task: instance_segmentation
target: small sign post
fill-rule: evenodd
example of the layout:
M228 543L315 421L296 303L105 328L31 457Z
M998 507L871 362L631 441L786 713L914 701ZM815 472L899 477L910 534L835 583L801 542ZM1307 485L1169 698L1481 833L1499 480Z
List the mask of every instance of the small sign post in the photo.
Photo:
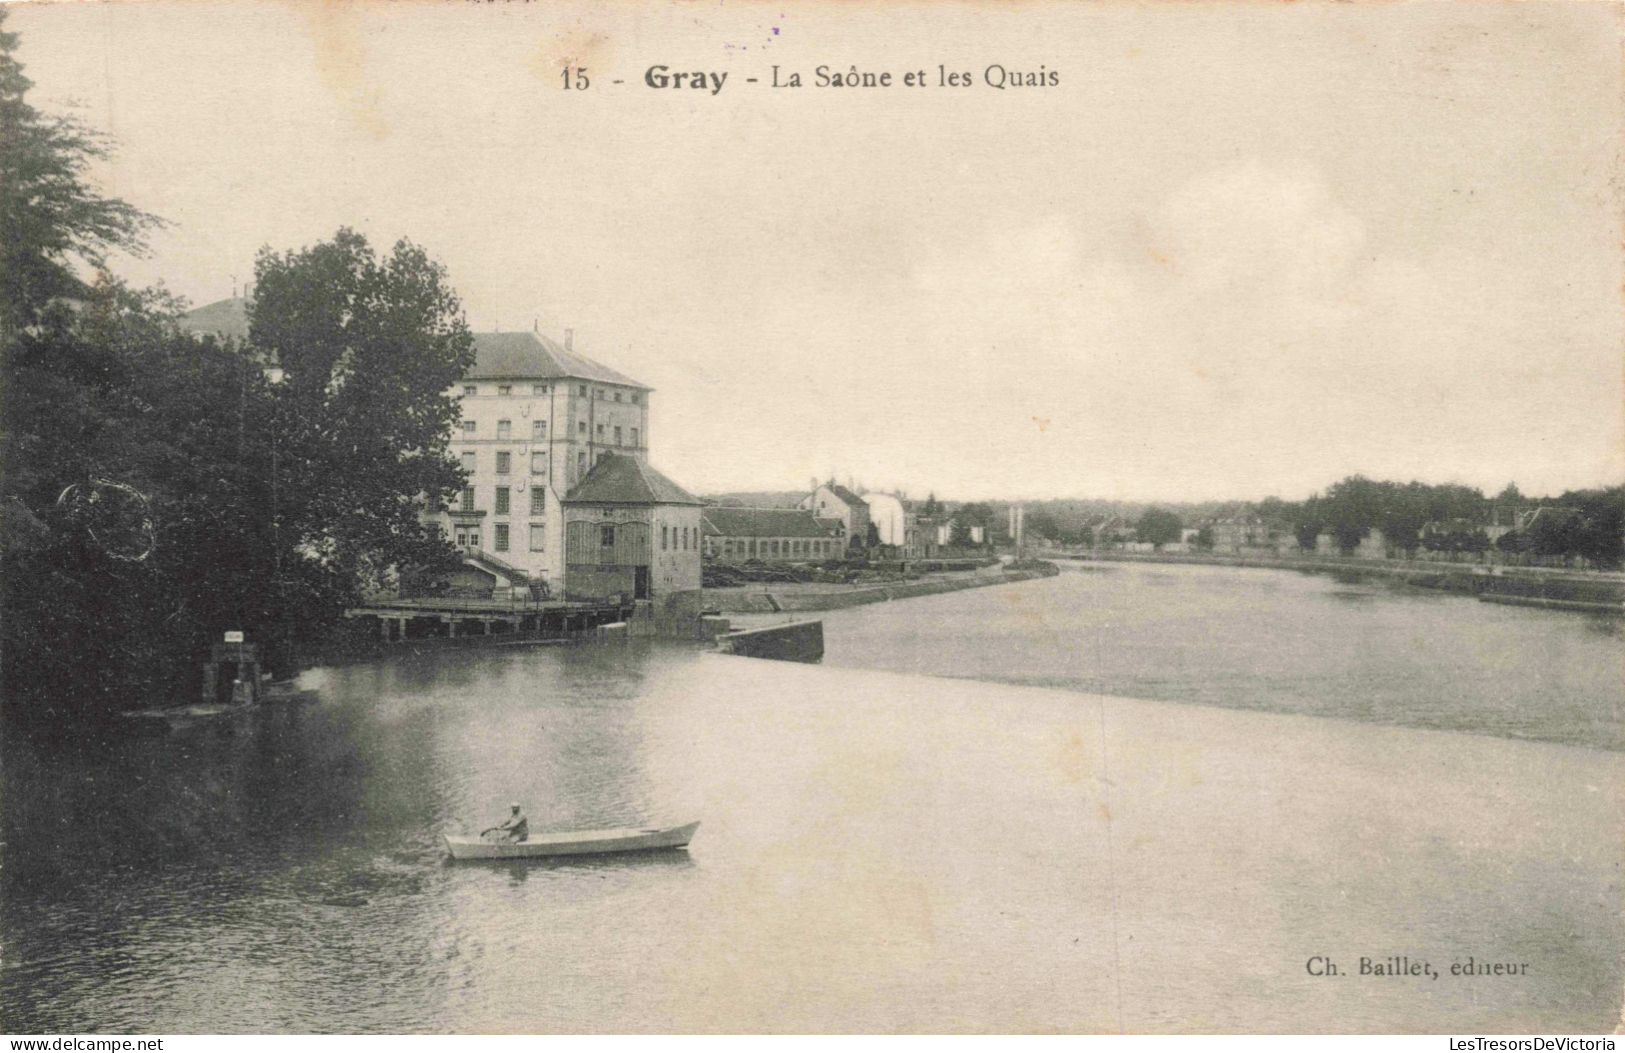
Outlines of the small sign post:
M224 633L224 643L235 643L240 644L244 642L244 633L239 630L237 631L228 631Z

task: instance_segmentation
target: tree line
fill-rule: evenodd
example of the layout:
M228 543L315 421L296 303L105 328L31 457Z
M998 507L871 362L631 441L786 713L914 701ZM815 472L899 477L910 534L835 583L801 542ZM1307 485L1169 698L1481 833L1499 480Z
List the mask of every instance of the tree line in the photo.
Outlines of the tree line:
M1482 553L1493 547L1504 553L1579 559L1609 570L1625 563L1625 486L1567 491L1553 498L1530 499L1511 484L1493 497L1466 485L1375 480L1354 474L1299 502L1270 497L1255 503L1188 509L1184 516L1163 507L1147 507L1135 517L1123 516L1138 540L1160 545L1180 540L1186 526L1197 526L1196 546L1213 546L1212 521L1228 517L1252 517L1290 529L1301 550L1313 551L1324 533L1340 551L1351 551L1375 530L1381 531L1385 545L1411 556L1419 550ZM1098 544L1111 539L1096 536L1095 519L1080 503L1053 502L1029 508L1026 521L1029 534L1066 544ZM1492 541L1488 528L1497 517L1506 528Z
M420 514L424 501L443 502L464 483L448 445L458 406L448 393L473 361L472 338L444 270L421 248L404 240L383 254L347 228L314 247L258 254L247 344L188 334L178 324L184 305L160 289L132 289L110 270L116 253L139 255L159 220L127 203L100 195L87 179L88 164L108 153L108 142L75 120L41 113L26 98L30 88L0 11L0 456L0 679L8 717L70 726L152 698L189 699L209 644L235 628L261 644L274 670L291 672L299 646L330 630L346 608L404 568L449 566L455 553Z

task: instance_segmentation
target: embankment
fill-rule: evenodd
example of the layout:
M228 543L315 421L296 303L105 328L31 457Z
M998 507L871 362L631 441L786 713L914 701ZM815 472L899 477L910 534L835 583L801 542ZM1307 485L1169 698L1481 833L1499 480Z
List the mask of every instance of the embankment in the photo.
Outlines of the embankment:
M1625 579L1613 574L1534 568L1378 560L1300 558L1190 553L1102 553L1055 557L1069 560L1148 563L1176 563L1292 570L1358 579L1380 578L1408 586L1473 595L1488 602L1625 617Z
M727 613L766 613L822 611L1028 580L1056 575L1060 570L1051 563L1014 570L998 567L975 573L854 586L761 586L706 590L704 602L707 608Z

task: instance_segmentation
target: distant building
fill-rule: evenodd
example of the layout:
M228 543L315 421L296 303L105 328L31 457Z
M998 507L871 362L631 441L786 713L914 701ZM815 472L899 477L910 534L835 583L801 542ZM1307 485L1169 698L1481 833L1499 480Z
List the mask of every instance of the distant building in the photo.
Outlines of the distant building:
M1214 552L1238 553L1246 550L1266 550L1281 554L1296 550L1298 543L1293 525L1282 520L1244 514L1216 519L1210 525Z
M807 562L839 558L844 554L845 540L833 525L822 522L804 509L709 507L702 512L703 555L725 563L740 563L752 560L772 562Z
M700 500L639 459L628 454L605 453L563 500L565 589L567 599L592 600L614 597L650 603L655 620L695 617L700 608L702 532Z
M902 558L917 558L924 555L918 515L899 496L878 492L867 492L861 496L868 507L870 520L876 526L880 544L896 548L896 555Z
M1137 531L1133 523L1123 517L1112 514L1103 514L1092 517L1085 525L1092 532L1095 546L1106 546L1133 543L1137 538Z
M840 522L849 547L862 547L868 544L868 529L871 520L867 503L851 490L832 481L819 486L796 506L809 511L819 520L835 520Z

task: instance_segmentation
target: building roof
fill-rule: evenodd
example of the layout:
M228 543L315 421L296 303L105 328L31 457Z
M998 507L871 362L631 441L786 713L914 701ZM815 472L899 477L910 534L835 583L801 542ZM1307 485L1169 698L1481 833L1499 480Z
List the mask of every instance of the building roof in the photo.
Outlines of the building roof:
M234 297L211 303L188 312L179 319L179 326L183 331L246 340L248 335L247 299L239 297Z
M753 537L807 537L826 538L832 536L831 529L805 510L770 508L710 507L704 511L704 532L709 535Z
M824 484L822 488L827 489L838 499L852 507L867 507L867 502L849 489L837 483L831 482Z
M614 370L565 348L549 338L534 331L474 333L476 363L466 376L470 379L492 379L499 378L538 379L574 378L648 390L652 389Z
M466 375L467 379L580 379L648 390L652 389L614 370L565 348L548 337L530 331L473 333L476 362ZM241 297L233 297L196 308L181 317L179 324L182 331L211 334L244 340L248 339L248 301Z
M563 498L567 504L673 504L702 505L698 499L651 467L631 456L604 453L582 480Z

